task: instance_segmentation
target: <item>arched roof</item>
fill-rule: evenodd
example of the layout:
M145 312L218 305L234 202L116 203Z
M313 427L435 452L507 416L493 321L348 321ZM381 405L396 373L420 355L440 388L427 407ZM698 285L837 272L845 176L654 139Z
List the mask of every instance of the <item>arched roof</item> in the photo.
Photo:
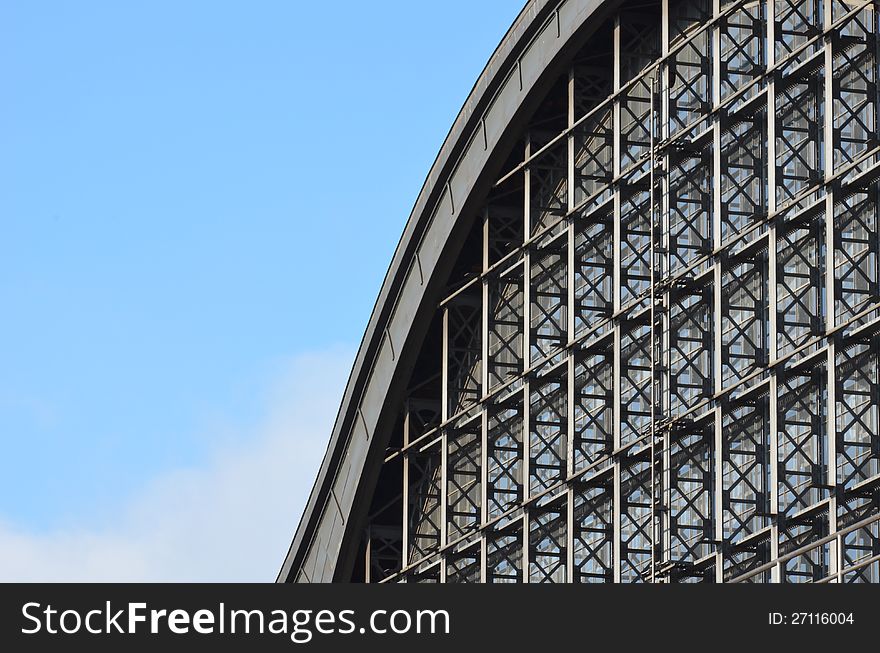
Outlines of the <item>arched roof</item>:
M447 276L470 223L525 121L562 70L565 63L601 22L598 17L619 3L600 0L530 0L515 20L484 68L449 132L424 183L387 272L352 369L318 476L278 577L279 582L321 582L346 580L351 572L358 536L381 463L390 430L420 347L436 307L438 291Z

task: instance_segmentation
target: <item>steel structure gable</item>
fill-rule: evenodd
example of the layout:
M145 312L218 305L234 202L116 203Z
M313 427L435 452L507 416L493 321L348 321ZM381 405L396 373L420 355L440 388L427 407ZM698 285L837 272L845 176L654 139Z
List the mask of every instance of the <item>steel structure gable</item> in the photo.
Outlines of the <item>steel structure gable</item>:
M351 572L357 539L381 464L394 401L402 398L401 380L409 376L435 307L440 285L448 273L461 242L469 213L491 184L513 137L557 75L568 54L576 50L599 23L596 17L619 4L617 0L529 0L496 49L460 111L426 179L391 262L354 363L321 468L277 580L319 582L346 580Z

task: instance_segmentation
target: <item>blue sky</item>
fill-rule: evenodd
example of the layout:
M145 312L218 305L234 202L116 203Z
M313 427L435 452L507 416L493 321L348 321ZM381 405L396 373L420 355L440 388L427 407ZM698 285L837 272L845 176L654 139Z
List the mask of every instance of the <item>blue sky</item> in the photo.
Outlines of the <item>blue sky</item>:
M5 2L0 5L0 197L0 299L3 309L0 332L0 554L6 541L28 549L21 566L45 564L31 551L47 550L74 533L88 558L93 538L138 539L131 523L173 498L177 475L214 480L191 487L190 500L203 505L245 472L234 466L269 443L297 437L310 447L295 493L278 505L300 505L327 437L345 378L397 240L435 154L484 64L523 4L520 0L307 3L279 2ZM301 383L314 373L322 383ZM273 574L279 560L263 565ZM174 575L171 566L155 574Z

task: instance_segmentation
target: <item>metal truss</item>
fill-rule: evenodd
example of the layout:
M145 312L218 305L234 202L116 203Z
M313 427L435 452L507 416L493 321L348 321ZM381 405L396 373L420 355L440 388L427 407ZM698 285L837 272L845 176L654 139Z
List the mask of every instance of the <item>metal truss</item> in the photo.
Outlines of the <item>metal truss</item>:
M449 280L383 463L355 577L373 582L880 582L880 161L878 13L877 0L652 0L624 3L573 59L523 132L512 136L513 151L478 215Z

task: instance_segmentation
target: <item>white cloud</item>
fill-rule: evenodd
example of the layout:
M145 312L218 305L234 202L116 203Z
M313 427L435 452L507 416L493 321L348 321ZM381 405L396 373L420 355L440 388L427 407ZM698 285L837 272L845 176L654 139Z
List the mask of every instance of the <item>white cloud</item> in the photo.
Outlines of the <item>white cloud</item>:
M217 445L201 466L162 473L127 502L114 524L106 529L67 529L35 534L0 523L0 581L272 581L280 567L324 452L354 353L342 348L296 357L268 400L269 412L253 436Z

